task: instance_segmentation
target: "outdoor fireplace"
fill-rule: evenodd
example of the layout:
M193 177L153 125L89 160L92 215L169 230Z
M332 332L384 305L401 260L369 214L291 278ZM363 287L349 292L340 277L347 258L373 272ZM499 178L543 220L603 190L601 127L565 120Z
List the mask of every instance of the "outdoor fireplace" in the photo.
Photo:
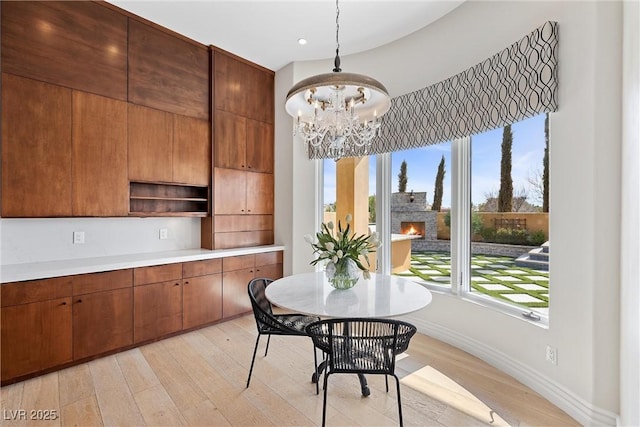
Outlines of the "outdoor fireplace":
M425 238L425 222L401 222L400 230L400 234L412 235L416 235L420 236L420 240Z

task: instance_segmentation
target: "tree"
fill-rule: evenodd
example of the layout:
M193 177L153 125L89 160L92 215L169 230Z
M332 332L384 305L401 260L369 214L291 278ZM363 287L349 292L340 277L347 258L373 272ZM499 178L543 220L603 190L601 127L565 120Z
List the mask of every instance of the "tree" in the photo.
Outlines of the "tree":
M446 171L445 170L445 159L444 155L443 155L439 164L437 174L435 180L434 196L432 205L430 210L436 211L440 211L442 202L443 194L443 183Z
M398 191L403 193L406 192L406 188L408 179L407 174L407 165L406 161L403 160L400 167L400 172L398 176Z
M368 199L368 203L369 223L373 225L376 221L376 195L374 194L375 195L370 195Z
M506 125L503 129L502 147L501 166L501 179L498 197L498 212L512 212L513 184L511 175L512 159L512 149L513 137L511 129L511 125Z
M547 112L545 119L544 126L545 141L545 145L543 161L543 173L542 177L543 189L543 201L542 212L549 212L549 116Z

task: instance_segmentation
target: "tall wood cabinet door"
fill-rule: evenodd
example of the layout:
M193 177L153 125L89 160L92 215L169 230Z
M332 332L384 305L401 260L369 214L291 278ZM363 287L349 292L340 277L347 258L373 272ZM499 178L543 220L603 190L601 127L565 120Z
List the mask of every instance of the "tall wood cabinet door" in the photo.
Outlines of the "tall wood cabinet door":
M273 175L271 174L259 173L247 173L246 181L247 181L246 191L247 197L247 214L272 214L274 207L274 188Z
M44 217L71 216L71 91L68 89L3 73L2 78L2 217Z
M273 125L255 120L247 119L246 157L247 167L250 171L272 173L274 162L274 134Z
M248 105L250 98L255 95L250 93L250 87L252 79L251 66L243 62L239 59L224 53L218 52L214 52L214 88L215 92L214 101L214 105L216 109L226 111L246 117L248 116Z
M133 292L131 287L116 290L82 295L73 298L73 349L74 359L81 359L133 344Z
M183 330L213 322L222 318L222 274L209 275L187 278L183 282Z
M126 101L127 97L127 17L121 13L103 6L99 2L69 1L26 1L6 2L2 1L1 5L2 33L2 67L5 72Z
M176 280L139 286L134 287L134 342L137 343L156 338L178 331L182 329L182 284L180 280Z
M227 318L252 311L252 309L247 289L249 281L254 278L254 268L232 271L223 273L223 317Z
M82 92L73 91L73 100L72 166L73 174L73 216L126 216L128 212L127 138L127 104L124 102Z
M214 187L214 209L215 215L234 214L245 214L247 209L246 198L247 173L240 170L215 168Z
M128 174L130 180L165 182L172 182L173 171L172 164L173 142L173 119L172 114L133 104L128 104Z
M249 97L247 117L260 121L272 124L274 119L274 71L253 67L252 66L249 93L252 95Z
M211 149L210 126L208 121L196 119L190 117L178 115L174 115L173 165L173 182L208 186L211 179Z
M129 101L135 103L174 113L202 119L208 121L210 105L209 72L210 63L209 52L206 47L192 43L133 19L129 19L128 68L128 87Z
M214 158L216 167L236 169L244 169L246 166L246 157L247 119L232 113L216 110L215 115L214 127L215 131L215 154Z
M2 354L1 365L1 377L5 380L38 371L72 361L72 314L71 297L64 298L6 307L2 307L0 329Z

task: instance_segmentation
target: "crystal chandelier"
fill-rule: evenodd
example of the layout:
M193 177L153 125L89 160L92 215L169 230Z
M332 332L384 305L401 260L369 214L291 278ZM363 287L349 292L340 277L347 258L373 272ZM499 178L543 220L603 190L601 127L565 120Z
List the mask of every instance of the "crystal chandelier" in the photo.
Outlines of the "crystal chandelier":
M293 135L301 137L308 146L322 147L329 157L337 159L351 155L356 149L358 153L367 152L373 138L380 132L380 117L390 109L390 98L386 88L379 81L364 75L352 73L343 73L340 67L339 46L339 12L338 0L336 0L336 53L333 72L316 75L302 80L292 87L288 92L285 106L286 110L294 119Z

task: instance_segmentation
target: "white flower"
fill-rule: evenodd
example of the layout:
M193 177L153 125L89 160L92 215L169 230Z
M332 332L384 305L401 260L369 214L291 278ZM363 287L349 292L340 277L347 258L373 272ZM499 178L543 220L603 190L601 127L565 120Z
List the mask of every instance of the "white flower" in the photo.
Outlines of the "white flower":
M325 245L325 249L329 251L333 251L334 247L335 247L334 244L335 243L329 242L328 241Z
M327 228L331 230L333 230L334 226L333 222L331 221L330 220L327 224Z
M338 258L339 259L343 257L344 255L342 250L340 248L336 253L336 255Z
M337 263L338 261L338 257L334 255L331 259L333 263Z
M346 217L346 221L348 225L352 220L353 218L351 214L347 214Z

